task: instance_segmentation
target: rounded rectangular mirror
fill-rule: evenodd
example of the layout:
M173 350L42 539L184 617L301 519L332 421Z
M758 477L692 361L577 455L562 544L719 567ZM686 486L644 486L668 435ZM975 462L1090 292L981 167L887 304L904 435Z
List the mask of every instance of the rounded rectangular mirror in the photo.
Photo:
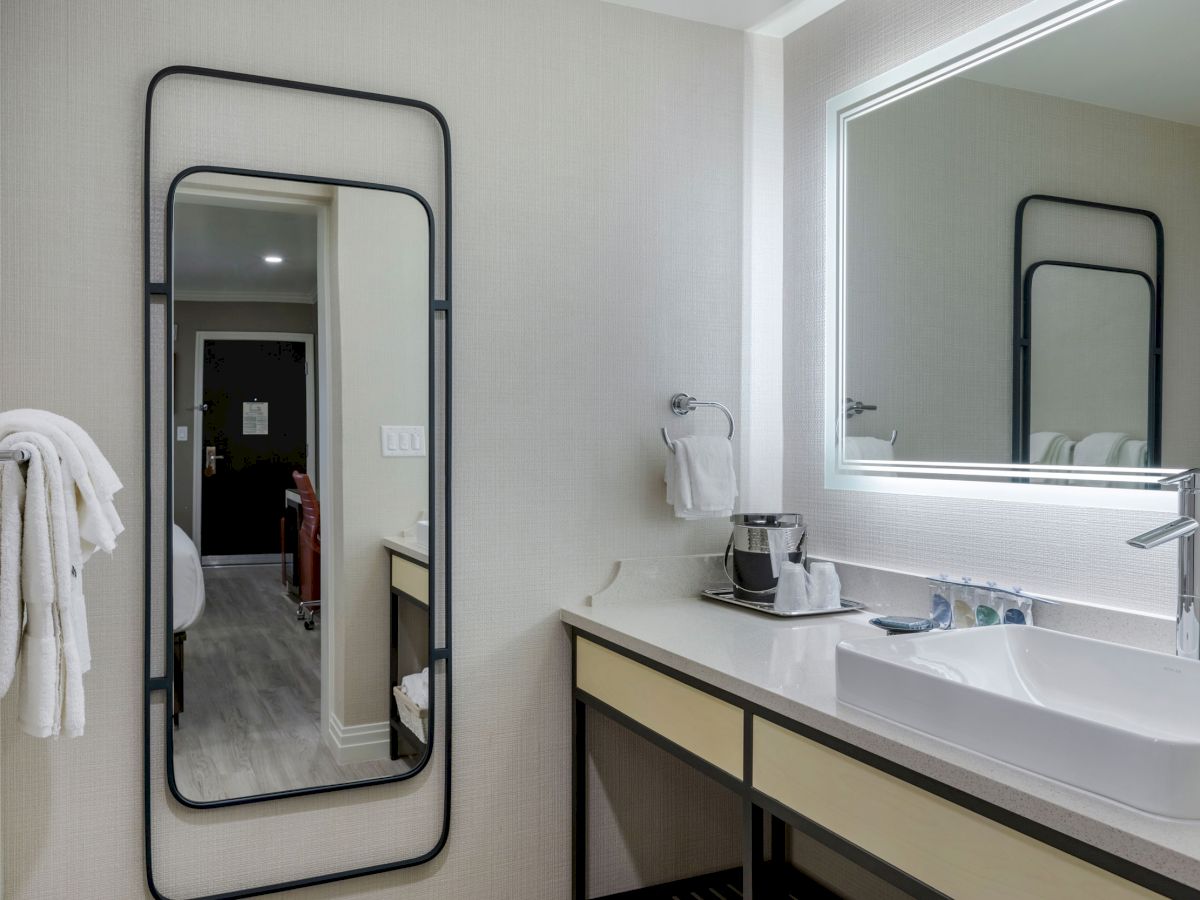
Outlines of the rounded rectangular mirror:
M432 570L428 523L433 500L433 397L431 386L433 223L426 201L404 188L199 168L177 177L169 199L172 407L172 551L169 581L173 642L169 782L178 800L192 806L217 805L412 776L427 762L431 741Z

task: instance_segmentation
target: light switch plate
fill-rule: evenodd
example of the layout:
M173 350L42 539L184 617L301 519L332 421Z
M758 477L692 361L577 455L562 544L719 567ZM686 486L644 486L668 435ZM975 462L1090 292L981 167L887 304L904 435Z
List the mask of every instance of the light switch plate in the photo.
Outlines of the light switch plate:
M186 425L179 425L176 430L176 438L177 442L188 442L189 427Z
M381 430L381 452L384 457L423 457L427 455L425 440L425 431L424 426L394 426L382 425Z

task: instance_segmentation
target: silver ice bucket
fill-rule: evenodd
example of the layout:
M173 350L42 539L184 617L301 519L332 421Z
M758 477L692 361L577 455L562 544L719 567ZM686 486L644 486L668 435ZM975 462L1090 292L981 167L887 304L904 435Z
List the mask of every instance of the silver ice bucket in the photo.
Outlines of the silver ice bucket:
M724 556L725 572L733 586L734 597L760 602L773 602L778 582L778 565L785 559L794 563L807 564L806 531L802 515L795 513L744 513L731 516L733 528Z

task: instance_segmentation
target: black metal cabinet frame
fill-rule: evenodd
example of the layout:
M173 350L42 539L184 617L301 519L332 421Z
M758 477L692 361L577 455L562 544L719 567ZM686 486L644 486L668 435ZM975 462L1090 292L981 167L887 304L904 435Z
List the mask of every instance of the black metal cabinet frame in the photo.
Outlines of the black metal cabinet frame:
M422 203L428 217L430 242L429 303L429 497L437 497L437 477L443 478L445 523L439 533L436 503L430 505L429 567L430 601L429 629L430 691L434 692L436 661L444 662L445 690L443 721L444 788L442 820L439 835L428 851L407 859L208 895L193 900L237 900L418 866L435 858L447 844L450 824L452 669L451 644L451 351L452 213L451 142L448 123L437 107L423 101L384 94L195 66L170 66L157 72L148 85L145 103L143 146L144 420L144 470L149 480L154 460L156 435L152 426L153 381L152 320L155 304L165 304L166 334L171 332L171 242L172 202L176 186L190 173L205 171L386 190L410 195ZM152 114L155 90L165 79L177 75L216 79L375 102L421 110L434 118L442 137L444 204L444 299L434 299L435 223L431 205L415 191L388 185L306 175L265 172L214 166L195 166L176 175L168 195L165 221L163 282L152 282L151 217ZM153 649L157 640L165 647L164 665L172 658L172 490L172 459L167 453L165 503L160 509L165 532L164 575L165 609L161 611L162 634L154 635L154 574L152 568L156 504L148 483L144 501L145 546L144 607L143 801L145 869L148 888L155 900L170 900L156 887L153 868L152 823L152 756L153 702L155 693L164 693L168 788L178 802L195 809L230 806L382 784L411 778L424 768L432 754L432 739L419 765L397 776L202 803L184 798L177 789L171 760L172 734L173 677L153 672ZM444 564L444 642L437 646L434 566L435 552ZM167 363L165 399L165 447L171 447L172 418L171 366ZM438 424L444 432L441 472L436 465ZM436 330L439 315L443 323L443 339L439 365ZM439 376L444 406L440 423L436 417ZM436 713L431 706L429 733L433 734Z
M779 871L765 866L763 816L770 816L770 859L774 864L784 860L784 826L792 826L847 860L915 898L947 898L944 893L852 843L753 787L753 719L761 718L898 779L1152 891L1171 897L1200 897L1200 893L1157 872L1114 855L1038 822L1007 810L806 725L572 625L569 629L572 655L572 894L573 900L587 900L587 720L589 710L604 715L740 796L743 810L743 897L747 900L780 897L776 880ZM576 686L577 646L581 638L743 710L743 774L740 779L692 753Z

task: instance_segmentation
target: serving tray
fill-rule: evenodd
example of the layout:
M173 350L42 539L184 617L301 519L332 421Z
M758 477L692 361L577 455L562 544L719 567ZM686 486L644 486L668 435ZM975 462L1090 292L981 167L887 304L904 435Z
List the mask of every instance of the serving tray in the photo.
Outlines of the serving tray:
M708 589L702 591L702 597L747 608L778 617L798 617L828 615L858 611L866 608L864 603L842 598L840 608L791 611L777 611L773 602L760 602L736 598L731 589Z

